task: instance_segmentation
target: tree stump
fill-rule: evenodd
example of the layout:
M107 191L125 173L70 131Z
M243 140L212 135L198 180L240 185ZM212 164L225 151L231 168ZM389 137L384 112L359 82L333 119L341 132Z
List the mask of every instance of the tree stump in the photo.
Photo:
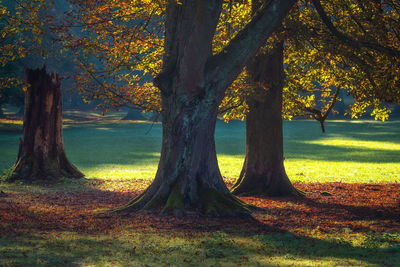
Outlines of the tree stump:
M62 124L62 98L60 77L55 73L47 74L45 65L42 69L27 69L26 72L27 81L29 85L25 97L25 114L23 126L23 138L20 142L18 156L11 175L8 178L9 181L22 180L28 181L41 180L52 180L64 177L73 178L81 178L84 176L67 158L64 150Z

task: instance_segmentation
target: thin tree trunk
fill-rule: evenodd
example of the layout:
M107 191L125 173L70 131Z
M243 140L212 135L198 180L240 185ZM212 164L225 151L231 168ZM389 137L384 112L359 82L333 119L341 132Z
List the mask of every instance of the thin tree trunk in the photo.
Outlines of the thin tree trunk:
M271 196L288 196L293 195L297 196L301 194L291 183L284 168L282 118L281 119L282 109L283 67L283 43L281 42L271 51L259 53L248 65L248 69L250 82L255 85L254 94L247 99L249 110L246 120L246 150L245 161L240 176L238 180L232 189L232 193L236 195L249 196L258 196L262 197Z
M47 75L45 66L41 69L26 69L27 83L30 85L26 93L25 102L25 114L23 128L23 138L20 142L18 155L13 172L9 177L9 181L20 180L32 181L35 180L46 180L64 177L75 178L80 178L84 176L76 167L71 164L67 158L64 150L62 130L62 113L61 84L59 76L54 73Z

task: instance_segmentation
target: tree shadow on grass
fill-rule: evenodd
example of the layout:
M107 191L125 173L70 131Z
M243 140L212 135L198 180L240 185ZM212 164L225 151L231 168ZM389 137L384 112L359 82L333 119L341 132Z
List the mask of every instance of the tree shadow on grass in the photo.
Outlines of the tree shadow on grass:
M245 198L245 200L263 207L264 211L256 213L256 217L275 226L287 229L312 229L317 228L321 231L329 233L342 232L344 228L354 232L387 231L396 231L400 232L400 193L398 184L355 184L333 183L316 183L314 184L296 184L302 189L308 192L306 196L302 198L288 197L275 197L265 198L261 200L256 198Z
M400 231L400 220L399 209L382 208L376 207L351 205L332 203L323 203L309 199L303 201L295 200L286 200L280 200L285 203L298 204L294 207L286 204L279 207L265 207L263 213L259 213L259 218L263 219L267 222L286 229L297 228L312 229L317 228L321 231L330 233L339 231L339 233L347 229L351 232L359 232L364 233L374 231Z
M400 257L394 257L395 251L387 249L356 247L341 239L335 238L319 239L290 233L290 231L283 234L268 234L258 235L257 237L264 246L264 251L267 257L278 258L278 263L276 260L271 262L268 259L259 263L274 266L312 266L322 264L328 266L336 265L339 261L339 266L350 265L363 266L373 264L371 265L395 266L400 263ZM257 252L252 254L256 258Z
M363 266L367 265L390 266L397 266L400 262L397 250L374 248L356 247L340 239L319 239L293 234L289 232L250 232L244 223L241 229L239 221L234 229L230 226L223 225L217 230L200 231L195 229L188 232L176 231L144 233L133 229L125 235L85 235L66 232L49 233L45 235L34 234L30 233L22 237L13 237L0 238L0 265L23 266L44 266L107 265L130 266L191 266L195 265L210 266L215 266L216 261L225 266L239 265L256 266L312 266L318 264L329 266L336 264ZM185 240L173 242L172 237ZM260 224L258 228L269 228L268 226Z

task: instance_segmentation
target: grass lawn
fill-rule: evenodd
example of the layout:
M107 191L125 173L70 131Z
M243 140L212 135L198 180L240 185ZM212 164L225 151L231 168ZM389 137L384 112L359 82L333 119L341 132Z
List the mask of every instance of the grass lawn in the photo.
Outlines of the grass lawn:
M400 121L379 122L375 121L327 121L327 134L322 134L318 123L314 121L285 121L284 126L285 164L287 172L293 182L344 182L348 183L367 182L381 183L386 182L400 182ZM70 160L89 178L112 179L131 179L152 180L155 174L160 153L161 141L161 123L154 124L146 122L135 123L118 121L117 118L123 116L117 113L102 118L94 113L86 113L87 121L74 121L67 119L64 134L66 152ZM218 120L216 131L216 143L219 163L222 174L232 182L238 177L244 160L245 142L245 122L234 121L227 124ZM20 122L6 121L0 124L0 171L11 167L15 160L18 150L18 143ZM70 117L75 118L73 112L67 112Z
M241 266L400 266L400 121L379 122L371 121L330 121L326 123L327 133L323 135L316 121L292 121L284 123L285 164L289 177L299 188L308 192L306 200L279 198L264 199L242 198L266 209L253 215L258 220L236 219L217 219L194 217L175 218L138 214L132 217L122 217L118 215L94 216L97 211L122 205L138 194L150 183L156 172L161 142L161 125L144 122L118 121L122 114L116 113L101 118L97 113L68 111L66 115L64 134L66 152L70 159L87 177L73 182L65 180L53 185L0 184L0 189L8 195L0 197L0 266ZM225 124L219 120L216 131L216 139L219 165L228 185L233 183L240 173L245 147L245 123L236 121ZM0 120L0 172L11 167L17 155L18 139L21 135L21 122ZM320 194L327 191L329 195Z

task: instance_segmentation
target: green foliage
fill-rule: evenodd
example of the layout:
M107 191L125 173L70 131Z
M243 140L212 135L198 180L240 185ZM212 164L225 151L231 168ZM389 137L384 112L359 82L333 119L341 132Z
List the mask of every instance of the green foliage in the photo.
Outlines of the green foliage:
M335 88L340 88L353 97L354 101L347 112L353 118L358 118L368 110L375 119L386 120L389 113L384 102L391 102L400 103L399 83L400 79L398 68L394 67L399 65L399 58L374 47L383 47L389 50L400 51L397 29L400 25L398 3L394 1L382 3L367 1L361 2L344 0L331 2L323 1L323 7L338 30L358 42L359 46L355 47L332 33L323 22L313 6L306 2L299 4L286 21L286 53L285 62L288 66L285 70L288 78L286 92L300 94L300 98L297 103L300 107L315 106L325 112L328 108ZM320 99L306 99L304 94L315 94L319 90ZM290 110L284 112L290 114Z
M161 69L163 50L163 20L165 5L164 1L131 0L115 1L98 1L94 2L75 0L72 10L69 14L66 25L59 29L65 46L74 51L77 65L80 70L75 76L78 89L87 102L96 100L103 112L123 106L129 106L159 112L161 107L159 91L152 83L155 76ZM69 30L76 27L78 24L81 30L79 34Z
M322 21L310 1L300 1L292 10L282 26L268 42L261 52L269 51L276 41L285 41L284 59L286 76L283 103L283 118L290 119L296 117L315 118L319 111L323 115L329 113L331 108L336 101L341 102L341 98L334 95L338 87L342 91L342 95L350 95L355 101L340 115L348 115L354 118L360 118L366 111L377 120L386 120L390 113L387 107L387 102L400 103L400 75L398 71L399 57L387 53L383 50L377 50L371 47L380 47L400 53L399 36L396 29L400 27L398 1L380 3L369 1L360 2L348 0L339 1L323 1L323 7L327 12L329 17L340 31L361 43L359 47L355 47L334 35ZM247 111L246 98L249 94L254 94L253 87L263 87L268 91L268 85L249 84L245 70L227 92L220 109L223 114L225 120L238 119L243 119ZM233 16L227 20L227 25L237 25L240 20ZM250 6L242 6L249 12ZM224 40L230 38L225 33Z
M46 57L50 53L49 48L51 41L45 38L46 31L51 23L50 17L46 16L46 13L52 4L52 0L15 1L1 0L0 3L0 95L0 104L9 103L20 106L24 103L24 95L27 85L23 79L25 68L29 61L34 61L31 56Z

